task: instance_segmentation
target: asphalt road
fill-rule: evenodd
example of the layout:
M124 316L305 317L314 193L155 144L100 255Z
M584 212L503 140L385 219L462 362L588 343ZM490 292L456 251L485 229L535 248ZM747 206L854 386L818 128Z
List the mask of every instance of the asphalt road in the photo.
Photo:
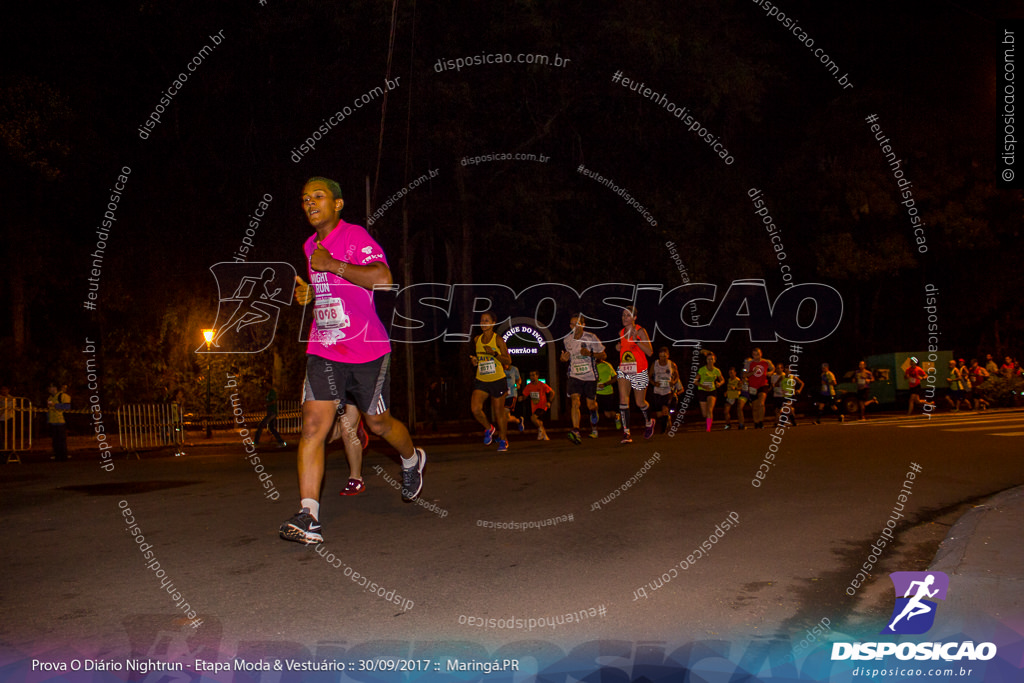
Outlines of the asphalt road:
M266 452L261 459L282 497L271 501L239 444L189 449L185 457L151 454L138 461L119 456L111 473L102 470L96 457L0 467L2 508L0 586L6 618L0 624L0 643L8 654L79 652L94 656L224 657L265 651L307 657L338 652L409 655L409 643L458 641L474 655L516 640L567 647L593 640L688 642L717 638L792 641L824 617L834 630L876 629L892 608L888 571L925 569L950 525L976 501L1024 482L1024 412L874 419L864 423L802 424L785 432L773 461L764 459L773 443L771 430L684 432L621 446L611 430L576 447L562 436L546 443L515 434L507 454L479 444L476 434L459 444L430 443L422 500L436 509L404 503L387 478L399 479L398 460L385 443L374 440L365 458L366 494L340 498L348 472L340 451L330 456L321 511L325 543L317 550L278 539L277 527L298 508L293 449ZM849 596L847 590L897 506L902 489L906 502L891 545L880 556L872 580ZM126 526L126 507L150 547L150 567ZM538 526L513 530L494 526L533 522ZM918 466L907 494L907 472ZM754 477L765 462L764 480Z

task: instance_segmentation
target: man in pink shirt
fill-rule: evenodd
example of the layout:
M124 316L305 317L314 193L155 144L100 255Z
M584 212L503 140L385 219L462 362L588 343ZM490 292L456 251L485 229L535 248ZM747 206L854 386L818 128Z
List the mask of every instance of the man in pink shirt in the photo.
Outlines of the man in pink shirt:
M392 285L391 273L382 250L364 228L344 222L339 216L344 203L337 183L324 177L311 178L303 188L302 207L315 232L304 244L310 282L309 286L297 277L296 300L304 305L315 299L314 318L310 332L302 406L303 424L298 450L298 473L301 510L279 528L282 538L307 544L322 543L319 518L319 497L325 466L324 441L333 428L338 404L348 396L353 400L371 431L389 442L402 456L403 501L415 501L421 490L426 453L414 447L406 426L389 413L390 345L387 331L377 315L372 296L373 287Z

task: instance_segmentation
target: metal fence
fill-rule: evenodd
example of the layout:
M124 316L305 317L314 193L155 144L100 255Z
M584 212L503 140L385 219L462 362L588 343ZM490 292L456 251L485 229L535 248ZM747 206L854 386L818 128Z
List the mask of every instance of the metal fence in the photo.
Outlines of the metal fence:
M0 452L6 453L6 463L16 462L21 463L19 453L32 449L32 426L33 406L27 398L6 396L0 398L0 417L3 421L0 425L0 446Z
M265 410L251 412L245 411L239 415L220 413L190 415L190 419L185 422L186 426L194 430L205 429L208 424L215 429L227 428L236 431L244 427L253 432L267 415ZM281 400L278 404L279 411L277 417L276 429L281 433L297 433L301 431L302 413L300 400Z
M129 455L134 454L139 460L139 450L152 449L167 447L175 447L177 456L183 454L184 432L181 407L176 403L165 403L161 404L130 404L118 408L117 415L120 445Z
M301 431L302 421L301 403L297 400L283 400L278 403L279 408L279 412L277 420L277 428L280 433L297 433Z

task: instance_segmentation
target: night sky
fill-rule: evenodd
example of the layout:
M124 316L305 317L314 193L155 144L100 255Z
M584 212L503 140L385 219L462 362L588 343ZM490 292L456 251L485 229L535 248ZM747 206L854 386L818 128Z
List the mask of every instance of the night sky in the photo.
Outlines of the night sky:
M290 262L302 273L301 243L310 231L298 207L302 183L313 174L336 178L344 191L346 221L366 225L368 177L373 211L425 172L438 173L385 211L371 228L402 285L402 209L408 209L411 282L505 284L517 290L542 282L564 283L578 290L604 282L682 284L665 242L674 242L692 280L726 286L735 279L764 279L773 299L785 286L773 246L749 193L759 188L778 231L795 281L829 284L843 295L843 320L835 333L807 350L808 357L849 369L865 354L925 347L924 287L938 287L942 346L963 357L1021 352L1020 191L995 188L996 88L999 21L1022 15L1017 2L786 3L785 12L839 68L834 76L790 28L752 0L632 3L335 3L254 1L223 3L48 4L44 9L8 9L4 23L0 111L6 275L0 288L3 380L18 395L41 397L47 379L82 382L80 351L86 337L101 341L105 393L113 400L160 400L167 390L195 380L199 329L213 323L218 295L209 266L235 257L262 197L270 197L246 260ZM925 225L927 253L920 253L899 187L866 117L871 115L890 140ZM619 72L686 110L734 160L729 164L663 105L612 80ZM130 168L105 240L95 311L84 310L98 236L119 175ZM288 382L300 359L298 309L284 310L277 350ZM442 372L462 348L440 342L416 348L417 383ZM447 60L505 53L547 55L552 63L449 66ZM723 366L741 361L751 341L738 331L717 348ZM610 179L646 208L650 218L577 169L581 165ZM337 120L330 119L389 78L397 87ZM468 157L515 153L543 155L547 160L462 163ZM269 371L266 355L245 361L252 374ZM299 147L323 125L329 128L308 152Z

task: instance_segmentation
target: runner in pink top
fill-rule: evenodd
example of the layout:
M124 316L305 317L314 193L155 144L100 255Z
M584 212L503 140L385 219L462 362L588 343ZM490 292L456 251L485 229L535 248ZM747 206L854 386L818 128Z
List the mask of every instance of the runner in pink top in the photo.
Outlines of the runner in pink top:
M363 228L346 223L339 217L344 204L338 184L328 178L314 177L305 184L302 197L303 211L316 233L304 242L311 286L297 277L296 300L303 306L315 300L313 325L307 351L307 365L302 404L303 425L298 450L298 468L300 511L280 526L281 538L307 544L322 544L319 496L325 468L325 440L333 429L338 404L351 398L371 431L389 442L400 454L402 462L402 499L408 502L419 497L426 456L424 450L414 447L406 426L389 413L390 347L386 331L373 308L372 291L375 286L392 285L392 277L382 249Z
M350 282L342 277L351 265L368 266L377 262L388 268L383 250L364 228L340 220L321 242L316 232L305 241L304 248L310 281L315 293L316 300L307 353L346 363L363 363L375 360L391 351L388 335L375 310L372 290ZM328 256L340 262L335 270L315 271L311 264L311 258L318 249L326 251Z

